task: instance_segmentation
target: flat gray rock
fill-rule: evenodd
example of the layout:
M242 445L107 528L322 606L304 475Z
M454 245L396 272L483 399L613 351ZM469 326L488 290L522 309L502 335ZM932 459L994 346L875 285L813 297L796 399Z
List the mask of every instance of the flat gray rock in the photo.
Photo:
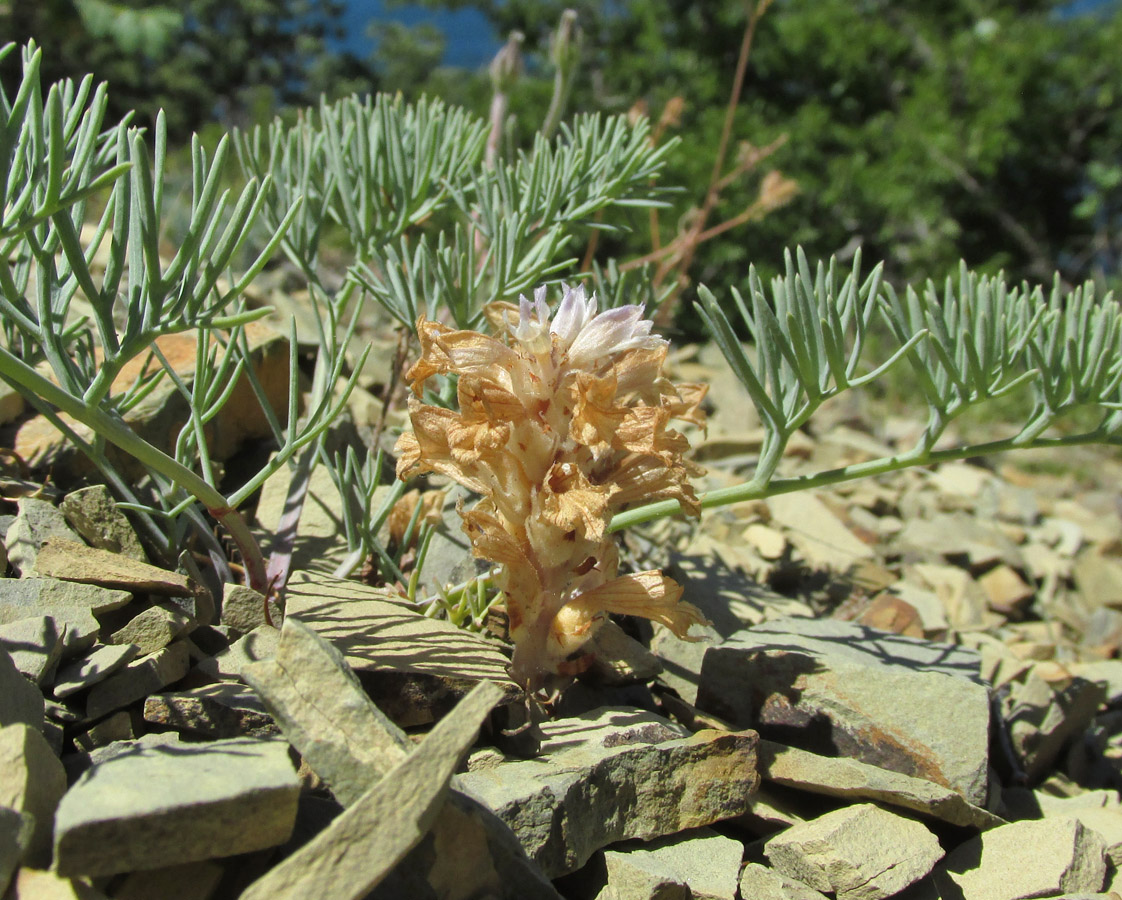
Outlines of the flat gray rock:
M808 491L801 491L769 497L767 501L773 524L784 525L792 542L806 561L812 568L846 572L861 560L872 558L875 554L874 549L859 539L819 497Z
M353 672L347 666L340 652L312 629L291 617L282 626L276 657L247 666L244 673L247 681L259 694L291 743L307 760L312 769L325 778L339 802L346 807L358 799L380 777L406 758L413 746L404 732L391 722L366 695Z
M835 893L837 900L884 900L923 878L944 855L938 839L920 823L869 804L858 804L837 810L805 823L793 826L766 842L764 852L775 869L819 891Z
M106 485L94 485L73 491L65 496L58 506L70 526L93 547L121 554L142 562L147 562L147 556L136 533L124 513L119 510Z
M117 741L102 747L96 748L88 754L90 763L95 766L119 756L134 754L142 748L166 748L170 746L173 751L184 743L176 732L157 733L153 732L131 740Z
M985 566L1000 561L1014 568L1024 568L1024 560L1016 545L995 525L980 521L975 514L961 512L939 513L930 518L908 517L902 529L893 537L893 546L899 553L923 560L930 559L933 554L964 561L971 567Z
M44 699L39 689L18 670L5 650L0 649L0 727L24 723L42 732L45 707Z
M586 645L587 651L592 655L589 675L602 685L621 685L643 683L654 679L663 670L659 659L642 644L630 636L616 622L608 621L597 631Z
M71 581L98 585L109 588L174 597L192 597L194 588L187 576L139 561L125 555L91 547L81 541L68 540L60 537L50 537L42 543L36 563L37 572L44 576L60 578Z
M356 672L401 672L471 681L487 680L515 689L508 675L509 661L498 642L457 627L450 622L424 616L386 590L309 572L295 572L286 589L286 615L297 618L334 644Z
M826 895L770 867L757 863L748 863L742 871L740 878L740 891L743 898L753 900L826 900Z
M201 861L130 873L115 889L113 900L182 900L212 900L225 871L222 865L209 861Z
M279 733L279 729L256 692L242 685L231 682L222 682L178 692L155 694L146 698L144 706L144 721L164 727L216 739L248 735L263 736Z
M693 735L653 714L630 708L601 708L581 716L543 723L543 751L537 759L508 762L460 775L460 786L490 808L513 829L529 855L551 879L581 867L595 851L611 843L632 838L651 839L746 813L759 779L756 769L756 734L705 732Z
M787 647L795 639L798 647L858 664L893 666L902 666L919 672L943 674L982 683L980 675L981 654L971 648L885 632L837 619L786 617L764 622L750 629L753 638L765 646Z
M41 686L48 681L53 674L64 649L64 637L65 625L48 616L37 616L0 625L0 649L6 650L18 670L30 680Z
M282 628L276 658L248 665L244 675L265 700L284 733L344 806L351 806L411 753L415 745L371 702L337 648L295 618L287 618ZM379 896L390 898L406 896L420 900L446 897L454 884L458 896L490 895L515 900L556 900L556 891L529 860L509 828L479 802L453 789L432 828L379 887Z
M17 579L0 579L0 625L36 616L49 616L67 627L64 655L73 655L93 646L99 626L94 616L109 612L128 604L132 599L130 592L50 578L29 577Z
M561 900L561 895L530 860L510 828L477 800L456 789L458 778L453 777L447 799L431 829L369 896L369 900L444 900L488 897L497 900Z
M251 664L275 656L280 631L274 627L263 625L238 639L228 647L214 656L200 661L195 668L199 671L217 680L241 680L243 670Z
M80 542L80 537L70 527L61 511L53 503L33 497L25 497L18 501L19 509L15 519L7 530L4 541L10 564L25 577L35 574L35 566L41 546L48 538L57 537Z
M261 626L278 627L283 617L281 609L274 599L269 602L269 622L266 618L266 604L264 596L257 591L243 585L227 583L223 587L223 595L220 619L221 624L233 628L242 633L248 633Z
M295 822L299 782L289 760L287 743L279 740L235 739L201 744L141 746L98 763L81 776L59 804L55 828L55 868L60 874L97 876L236 855L274 846L287 840Z
M0 897L7 896L4 892L31 845L34 817L6 806L0 806Z
M10 892L5 896L4 900L107 900L107 896L95 888L86 879L72 879L61 876L51 871L44 871L25 867L20 869L13 880Z
M194 623L190 616L179 607L169 602L154 605L140 612L108 639L111 644L132 644L137 646L141 655L151 654L164 648L177 638L190 631Z
M987 798L990 705L988 689L976 680L980 657L975 651L875 630L847 622L796 618L768 621L707 649L702 670L697 706L737 725L756 727L763 737L824 755L848 757L938 784L956 791L975 806L984 806Z
M1051 809L1044 808L1044 818L1066 815L1079 820L1086 827L1092 830L1103 838L1108 859L1116 871L1122 863L1122 807L1116 803L1108 806L1073 808L1062 813Z
M60 668L56 674L52 688L53 693L56 698L66 697L92 686L104 680L134 660L139 654L139 648L134 645L107 645L98 647L87 655Z
M88 718L95 719L142 699L181 679L187 674L189 667L188 649L185 643L178 642L137 660L92 688L87 697L86 710Z
M973 805L957 792L924 779L910 776L845 757L827 757L761 739L759 749L761 776L768 782L813 793L853 800L868 800L927 815L954 825L984 829L1005 824L1004 820L983 808Z
M744 848L740 842L716 833L710 829L702 828L660 838L648 842L629 841L604 850L607 883L595 900L669 900L675 896L686 900L735 900L740 866Z
M484 681L457 705L410 754L313 839L270 870L241 894L240 900L349 900L360 898L376 887L426 834L443 806L454 769L477 737L480 726L503 692L495 685Z
M658 681L672 688L688 703L695 704L702 665L707 646L718 643L740 631L771 618L812 614L811 610L799 601L778 594L744 574L727 566L714 554L676 556L667 572L685 588L685 596L702 611L710 625L693 629L703 639L699 641L684 641L656 622L650 647L662 664L663 670Z
M935 870L935 882L943 896L960 897L964 900L1012 900L1080 893L1097 893L1103 888L1107 873L1106 847L1103 839L1074 818L1048 818L1019 821L986 832L957 847Z
M1122 659L1111 659L1067 664L1072 674L1101 685L1106 692L1106 703L1113 706L1122 702Z
M46 866L50 860L52 825L55 810L66 789L67 781L63 766L39 731L21 723L0 728L0 805L31 816L32 832L27 858L28 863L39 866Z
M128 711L120 710L104 719L84 732L74 735L74 743L83 750L91 751L122 741L130 741L136 737L132 724L132 717Z
M1010 741L1029 779L1034 782L1044 777L1068 741L1085 731L1106 697L1106 687L1079 677L1058 691L1033 672L1024 681L1011 683L1002 705L1002 714L1007 724Z

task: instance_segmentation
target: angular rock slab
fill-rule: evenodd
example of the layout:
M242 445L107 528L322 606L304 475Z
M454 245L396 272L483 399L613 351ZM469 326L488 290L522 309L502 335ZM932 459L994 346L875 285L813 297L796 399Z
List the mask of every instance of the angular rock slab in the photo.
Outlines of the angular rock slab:
M223 594L220 621L222 625L231 627L244 634L264 625L276 626L284 616L279 604L274 598L267 601L261 593L247 586L228 583L223 586Z
M16 875L9 893L4 896L6 900L108 900L105 894L83 879L72 879L63 877L51 871L44 871L22 867Z
M757 735L753 732L726 733L706 731L693 736L655 715L634 709L602 708L577 717L545 723L542 755L536 759L510 762L459 776L460 787L484 803L512 828L530 857L552 879L580 868L596 850L620 840L654 838L740 815L750 808L750 796L760 783L756 768Z
M956 897L965 900L1015 900L1064 894L1095 893L1102 890L1108 869L1105 843L1101 837L1074 818L1049 818L1014 822L984 833L956 848L935 871L935 881L942 897Z
M282 625L276 657L250 664L244 671L245 678L262 698L290 742L329 785L337 800L346 807L354 803L382 776L408 757L413 747L407 736L372 703L337 649L308 626L290 616Z
M750 863L742 870L740 878L740 887L741 897L753 900L826 900L826 895L776 870L757 863Z
M64 653L76 653L94 645L99 625L94 616L120 608L132 600L132 594L123 590L111 590L95 585L88 585L51 578L28 577L17 579L0 579L0 625L35 616L49 616L67 627Z
M482 721L502 695L499 687L483 681L433 729L413 752L313 839L243 891L240 900L303 900L312 896L320 900L357 900L375 887L426 834L443 805L454 769L476 738Z
M139 654L139 648L134 645L105 645L97 648L87 655L59 669L55 677L52 690L56 698L65 697L90 687L103 681L135 659Z
M143 715L146 722L215 739L243 736L265 736L278 733L279 729L256 693L240 684L229 682L221 682L179 692L150 695L145 699Z
M697 706L739 726L757 728L765 738L825 755L847 757L927 780L959 792L976 807L986 805L990 708L988 689L976 681L980 658L975 651L875 630L847 622L797 618L770 621L740 633L718 646L707 648L702 670Z
M24 497L19 500L19 511L5 534L4 543L10 563L24 576L36 574L37 559L42 545L49 538L58 537L76 541L80 538L69 526L63 514L53 503L34 497Z
M683 641L662 625L655 623L650 648L661 661L664 669L658 681L672 688L688 703L695 704L702 665L707 643L718 643L741 630L769 619L812 614L812 610L803 604L772 591L745 574L725 564L716 553L674 555L667 573L685 587L686 595L702 612L710 624L693 632L703 635L702 641Z
M130 741L136 738L132 723L132 717L128 711L120 710L104 719L83 733L74 735L74 741L77 747L88 752L120 742Z
M213 656L200 661L196 667L197 671L217 680L242 680L242 672L245 667L261 660L273 657L276 651L279 632L277 628L265 625L256 628Z
M792 541L811 567L843 572L849 570L860 560L873 558L875 550L850 531L822 500L810 492L796 492L771 497L767 502L773 521L787 528Z
M5 892L13 876L27 853L32 841L32 832L35 824L33 817L6 806L0 805L0 897L6 896Z
M298 618L336 646L361 680L365 689L381 710L402 728L429 724L448 712L478 681L487 680L502 686L508 700L517 701L521 693L508 674L509 661L499 643L421 614L387 591L317 573L297 572L286 587L286 615Z
M174 640L191 629L194 623L190 616L177 606L171 603L161 603L140 612L121 628L110 636L109 643L116 645L136 645L141 655L154 653L164 648Z
M819 891L836 893L837 900L885 900L924 877L944 855L937 838L921 824L870 804L857 804L824 815L809 822L793 826L767 842L763 851L776 870Z
M59 506L70 525L93 547L124 555L142 562L147 562L147 556L136 533L123 512L119 509L105 485L94 485L68 493Z
M1076 806L1062 803L1055 798L1048 798L1055 806L1050 809L1042 798L1040 803L1044 818L1061 817L1076 818L1086 827L1097 833L1104 841L1108 860L1117 872L1122 865L1122 807L1116 799L1101 806ZM1043 798L1039 791L1037 796Z
M353 670L409 672L472 680L489 680L502 685L511 684L507 670L509 662L497 643L459 628L450 623L423 616L382 590L328 576L297 571L286 586L286 615L295 617L337 646Z
M1057 691L1032 671L1024 682L1011 684L1009 692L1003 703L1003 715L1007 724L1010 741L1030 781L1035 783L1045 776L1065 745L1074 737L1085 731L1106 697L1106 689L1097 683L1078 678Z
M366 900L374 900L470 900L485 897L495 900L561 900L561 896L535 865L529 861L518 839L506 825L475 799L455 789L459 779L454 776L447 799L432 827L418 845L411 850Z
M55 868L60 874L97 876L230 856L275 846L289 839L295 820L300 785L288 756L288 743L279 740L233 739L202 744L140 745L98 763L82 775L62 799L55 820Z
M137 592L158 594L168 596L192 596L192 586L186 576L160 568L125 555L91 547L80 541L51 536L42 543L36 563L36 571L43 576Z
M87 697L87 716L93 720L154 693L184 677L189 670L189 650L184 642L177 642L149 655L142 657L93 687Z
M759 749L760 771L764 781L808 792L852 800L868 800L930 816L953 825L986 829L1006 824L1004 820L985 809L969 803L961 794L927 780L913 777L848 758L822 756L761 739Z
M42 687L52 675L63 651L65 626L46 616L36 616L0 626L0 648L7 651L17 669L29 679Z
M276 657L247 666L244 677L261 694L287 737L345 807L357 803L368 790L408 757L414 748L408 737L371 702L337 648L295 618L287 618L282 626ZM558 894L527 858L511 829L475 800L452 789L431 830L377 889L377 897L450 900L480 896L557 900Z
M45 707L43 695L17 668L6 651L0 648L0 728L22 722L42 732Z
M130 873L114 891L114 900L212 900L224 873L223 867L217 863L206 861Z
M710 829L700 829L645 842L628 842L604 851L608 882L595 900L668 900L672 897L680 897L684 900L735 900L738 884L738 876L744 848L740 842L720 835Z
M613 686L644 683L653 679L661 673L662 666L657 657L641 643L630 636L615 622L607 621L585 646L592 659L588 674L599 684Z
M66 771L41 733L25 724L21 723L0 728L0 805L31 816L32 830L27 862L39 866L49 864L53 821L56 808L67 787Z

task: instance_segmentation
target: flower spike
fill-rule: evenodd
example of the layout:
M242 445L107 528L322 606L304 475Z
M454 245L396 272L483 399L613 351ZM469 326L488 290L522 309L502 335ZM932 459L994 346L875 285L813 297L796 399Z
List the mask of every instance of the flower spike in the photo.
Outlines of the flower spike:
M511 676L530 692L554 689L561 679L582 669L582 648L612 612L641 616L660 622L685 639L691 625L706 621L697 608L680 600L682 588L657 571L619 575L616 544L606 530L614 514L629 503L674 497L690 515L700 511L689 477L696 468L682 457L689 445L684 435L667 426L672 418L701 424L705 385L674 385L661 374L669 343L655 333L639 305L601 311L582 286L567 288L552 318L543 286L517 304L495 304L485 312L500 336L494 337L419 320L422 355L406 375L414 390L409 405L413 431L402 435L397 447L399 477L437 471L483 495L473 510L460 510L475 555L497 565L496 582L505 595L514 650ZM458 375L459 412L428 406L420 401L425 380L436 373Z

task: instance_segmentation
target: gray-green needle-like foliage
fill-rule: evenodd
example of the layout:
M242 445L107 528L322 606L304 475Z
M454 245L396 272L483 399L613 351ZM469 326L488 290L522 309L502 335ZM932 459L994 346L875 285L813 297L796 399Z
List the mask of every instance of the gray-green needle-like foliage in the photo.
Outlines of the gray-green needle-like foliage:
M704 508L881 474L904 468L1010 450L1094 443L1122 444L1122 309L1111 295L1097 299L1091 283L1066 293L1056 283L1047 295L1041 287L1008 286L1001 276L981 276L962 267L957 279L948 278L941 292L931 281L920 290L908 286L903 296L881 280L879 266L862 282L859 255L843 281L834 260L813 269L801 252L787 255L785 275L775 278L768 294L753 270L749 275L749 299L734 292L735 309L756 350L754 356L740 343L731 320L711 292L701 286L697 308L725 358L746 389L766 429L756 473L748 482L701 495ZM812 475L776 479L775 472L788 440L825 401L848 389L867 384L899 365L911 366L928 422L916 446L900 454ZM996 404L994 422L1005 423L1010 417L1002 401L1019 390L1029 390L1033 400L1028 418L1009 435L979 444L937 446L950 424L967 410L988 403ZM617 529L677 511L677 503L657 503L619 513L611 526ZM882 359L868 359L869 333L877 320L897 342ZM1054 427L1078 409L1096 420L1090 429L1055 433Z
M268 564L238 509L283 465L294 469L289 506L298 510L314 465L326 464L341 493L351 559L374 555L389 575L400 574L377 540L387 504L373 502L381 470L325 449L326 430L344 407L366 357L346 355L367 298L373 297L401 327L412 333L420 316L449 318L465 327L479 327L486 304L509 299L573 268L572 246L582 228L607 226L596 218L613 207L658 204L656 178L668 147L652 148L645 123L630 126L624 118L579 117L513 160L484 161L487 123L433 99L410 104L388 97L351 98L251 132L224 136L211 154L195 139L190 149L190 185L186 202L167 196L169 154L161 117L152 134L104 122L106 87L66 82L43 89L39 79L40 49L23 49L24 77L16 98L0 97L0 151L4 212L0 225L0 375L88 456L166 556L173 559L191 531L205 546L224 578L230 575L204 512L217 520L234 540L252 585L264 590L287 571L284 559ZM278 252L293 264L307 283L318 341L310 392L301 399L295 324L291 330L287 408L274 411L255 372L244 328L270 311L246 305L245 290ZM276 449L268 463L233 490L218 488L222 473L210 456L206 430L242 378L249 381L272 430ZM137 436L125 416L166 378L186 401L189 419L165 451ZM156 345L158 337L188 331L198 339L193 378L181 378ZM150 483L143 492L119 471L106 444L120 448L144 465ZM326 233L350 252L341 284L320 263ZM121 386L117 376L137 358L149 363L133 382ZM181 219L170 261L163 253L172 219ZM227 188L233 156L245 177L240 189Z
M185 228L170 261L160 255L166 217L165 178L167 147L162 118L157 121L150 149L144 135L124 122L104 130L105 86L92 90L92 79L50 86L44 97L38 75L41 52L32 46L24 50L24 78L16 98L0 97L0 169L4 174L4 217L0 239L0 310L4 339L0 351L0 375L87 454L128 507L140 514L158 548L174 556L183 537L178 520L185 515L217 561L223 554L199 511L200 505L225 527L241 552L251 584L266 587L264 560L237 507L302 447L317 439L344 402L324 396L301 420L295 415L298 379L293 355L290 368L289 415L283 428L270 408L280 446L272 461L231 495L220 492L203 431L244 374L260 396L244 335L245 326L269 312L245 307L244 291L270 259L301 204L297 199L254 247L250 242L270 188L268 181L249 180L237 195L222 186L231 141L224 137L210 157L196 139L191 146L191 181ZM166 376L189 401L190 418L169 454L139 437L125 421L124 415ZM198 337L197 377L186 385L153 345L159 336L187 331ZM108 441L144 465L156 487L152 501L143 502L104 451ZM153 353L156 364L130 385L114 390L115 381L127 363ZM332 385L342 372L343 356L326 342ZM93 266L96 252L108 248L104 267ZM87 439L70 423L81 423L93 432Z
M212 152L192 141L185 198L170 194L169 153L161 118L151 134L104 120L106 89L87 79L42 87L39 77L40 49L23 47L23 80L15 97L0 96L0 375L86 454L165 557L175 559L192 534L210 554L220 575L231 577L210 520L219 522L236 544L250 583L263 590L286 574L283 552L267 564L240 510L271 474L286 466L293 472L284 533L291 534L314 466L325 465L339 492L343 535L350 551L341 574L372 560L387 581L417 586L417 570L403 571L402 548L388 553L378 534L404 487L386 485L382 449L328 448L327 436L362 371L366 352L348 353L371 298L404 352L421 318L477 330L487 329L486 309L552 281L591 279L604 306L658 302L641 271L622 275L615 259L579 273L576 258L591 229L623 228L627 209L660 206L659 176L671 143L653 146L647 121L597 116L560 117L576 57L559 53L558 103L526 149L502 155L485 120L430 98L411 104L386 96L351 98L219 140ZM750 270L743 293L720 299L701 286L696 309L759 413L766 434L754 474L746 483L702 495L709 507L952 459L1011 449L1122 441L1122 311L1112 297L1096 298L1090 284L1071 292L1016 286L963 269L956 280L897 291L882 280L880 267L863 277L859 257L846 273L833 261L812 267L800 250L768 287ZM825 402L908 366L927 425L915 446L888 458L801 477L775 477L786 444ZM289 328L289 390L284 409L273 409L255 372L246 326L270 312L247 304L246 288L278 256L286 260L306 285L315 324L316 360L302 397L295 323ZM274 436L269 461L231 490L209 450L207 428L241 380L249 380ZM125 417L166 379L185 400L189 418L164 451L137 436ZM968 409L997 403L1031 395L1026 421L982 444L945 447L947 428ZM489 598L482 578L446 590L431 607L478 625ZM193 378L179 375L155 344L158 338L181 331L197 337ZM611 527L620 528L679 510L674 501L620 512ZM121 474L106 448L111 443L137 459L149 475L144 486ZM426 402L447 405L455 400L455 380L435 377ZM419 559L424 560L432 528L414 519ZM147 360L141 376L119 385L125 366ZM1091 426L1056 428L1067 420Z

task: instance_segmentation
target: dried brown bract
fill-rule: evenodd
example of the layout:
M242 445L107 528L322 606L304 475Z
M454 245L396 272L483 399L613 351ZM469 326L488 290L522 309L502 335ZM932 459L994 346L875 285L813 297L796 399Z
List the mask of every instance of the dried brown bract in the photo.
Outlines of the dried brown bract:
M496 564L496 584L505 592L514 652L511 677L533 692L583 668L579 650L611 613L637 615L663 623L681 637L704 618L697 608L680 600L682 587L656 570L619 576L617 547L607 528L613 514L630 504L674 497L689 514L699 514L699 504L687 477L695 472L684 458L688 439L668 425L673 418L700 424L705 385L674 385L661 374L669 343L653 334L638 305L597 312L596 298L569 288L551 319L542 287L518 305L496 304L487 311L499 338L421 320L418 325L423 355L407 374L415 394L409 402L413 431L402 435L397 445L399 477L425 472L442 473L483 496L474 509L459 509L475 555ZM421 403L423 382L434 374L457 374L459 412Z

